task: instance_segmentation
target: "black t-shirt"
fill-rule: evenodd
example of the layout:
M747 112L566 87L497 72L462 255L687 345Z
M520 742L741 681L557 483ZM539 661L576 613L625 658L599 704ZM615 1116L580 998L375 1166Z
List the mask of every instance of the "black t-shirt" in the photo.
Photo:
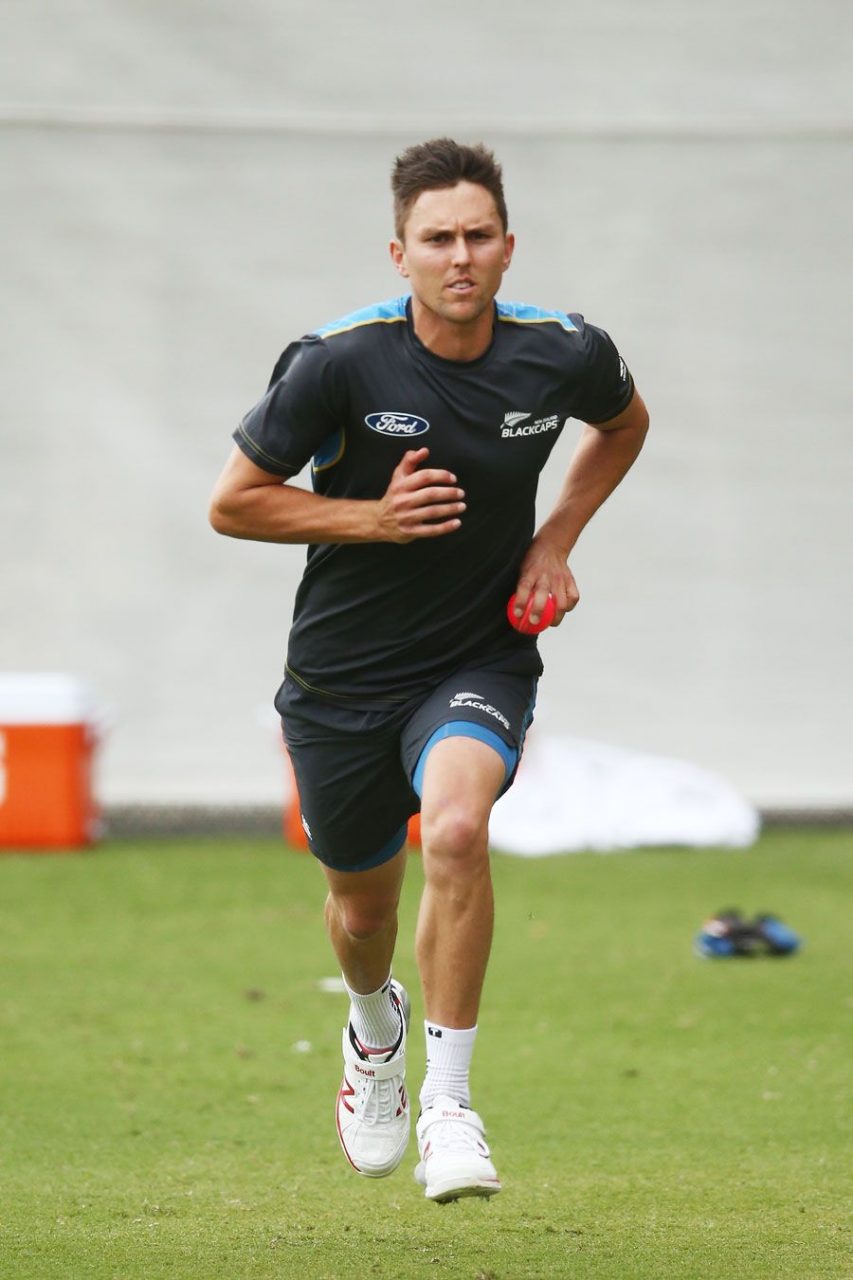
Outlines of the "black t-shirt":
M625 409L633 393L633 380L608 335L577 316L522 305L496 302L493 342L474 362L449 361L432 353L414 336L409 299L401 297L359 311L290 344L277 363L266 395L245 417L233 435L240 448L259 468L287 479L311 460L314 490L329 497L379 499L386 491L392 472L408 449L429 447L428 465L455 473L468 505L458 531L405 544L362 543L309 546L305 571L296 598L287 662L288 672L311 691L369 704L413 696L475 661L522 673L541 673L535 638L522 636L507 624L506 605L534 531L537 479L568 417L603 423Z

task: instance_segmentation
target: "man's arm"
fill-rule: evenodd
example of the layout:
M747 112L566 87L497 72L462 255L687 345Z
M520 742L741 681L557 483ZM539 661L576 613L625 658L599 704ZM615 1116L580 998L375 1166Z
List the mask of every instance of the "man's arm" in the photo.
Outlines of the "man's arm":
M218 533L239 538L269 542L310 544L366 542L375 541L405 543L418 538L435 537L455 531L465 509L464 492L456 486L456 477L443 469L418 469L428 457L429 449L408 450L392 474L388 488L380 500L328 498L283 482L281 477L259 468L235 446L215 487L209 513L210 524Z
M573 575L567 563L568 557L586 524L627 473L640 452L649 424L648 411L636 390L630 402L620 414L606 422L586 425L581 434L555 507L536 534L523 560L518 579L516 613L520 618L530 595L536 599L530 622L536 623L549 593L555 596L557 610L553 626L559 625L566 613L576 606L579 594Z

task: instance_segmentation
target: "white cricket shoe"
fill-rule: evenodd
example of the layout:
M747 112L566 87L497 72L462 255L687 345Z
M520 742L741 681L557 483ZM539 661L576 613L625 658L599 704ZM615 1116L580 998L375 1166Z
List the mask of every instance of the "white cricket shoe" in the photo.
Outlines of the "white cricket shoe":
M440 1096L421 1114L416 1127L420 1161L414 1172L415 1179L425 1187L425 1197L442 1203L468 1196L488 1197L500 1191L501 1185L484 1138L485 1128L479 1114L447 1096Z
M343 1152L355 1170L368 1177L383 1177L393 1172L403 1158L409 1140L410 1112L405 1082L405 1050L410 1008L408 996L401 984L392 979L392 996L397 1002L401 1016L401 1031L398 1043L389 1060L377 1060L378 1055L364 1056L356 1047L349 1023L343 1030L344 1075L337 1097L336 1110L337 1128Z

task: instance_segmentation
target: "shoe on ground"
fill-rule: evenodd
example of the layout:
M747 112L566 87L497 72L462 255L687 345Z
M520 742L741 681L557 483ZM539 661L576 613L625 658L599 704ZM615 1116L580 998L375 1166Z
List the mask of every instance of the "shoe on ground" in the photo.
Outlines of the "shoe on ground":
M706 920L694 941L694 949L697 955L710 958L743 957L752 957L764 955L781 956L793 954L801 947L801 938L778 917L770 913L762 913L750 921L744 920L736 909L727 909Z
M752 925L753 932L761 941L770 955L781 956L793 954L800 948L802 940L795 932L778 917L770 913L762 913L755 918Z
M755 957L763 949L752 925L743 919L739 911L730 908L718 912L703 923L702 928L694 940L694 950L697 955L705 958Z
M470 1196L487 1197L501 1191L501 1185L486 1142L483 1122L478 1114L447 1096L440 1096L421 1114L416 1127L420 1161L414 1172L415 1179L425 1187L426 1198L443 1203Z
M405 1083L405 1061L406 1037L410 1014L409 1000L404 988L392 979L392 998L397 1004L401 1018L400 1036L390 1055L365 1055L357 1046L350 1024L343 1031L344 1073L336 1104L337 1129L343 1151L353 1168L362 1175L375 1178L387 1176L400 1164L408 1144L410 1128L410 1109Z

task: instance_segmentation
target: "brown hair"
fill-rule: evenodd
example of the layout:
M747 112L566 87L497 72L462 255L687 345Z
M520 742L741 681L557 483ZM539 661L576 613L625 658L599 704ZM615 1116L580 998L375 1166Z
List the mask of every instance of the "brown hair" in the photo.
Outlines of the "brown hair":
M391 185L394 199L394 215L395 229L398 239L403 240L405 224L412 206L423 191L453 187L463 181L481 185L492 194L505 233L508 227L508 215L504 196L501 167L490 150L482 144L469 146L445 137L410 146L396 158L392 171Z

